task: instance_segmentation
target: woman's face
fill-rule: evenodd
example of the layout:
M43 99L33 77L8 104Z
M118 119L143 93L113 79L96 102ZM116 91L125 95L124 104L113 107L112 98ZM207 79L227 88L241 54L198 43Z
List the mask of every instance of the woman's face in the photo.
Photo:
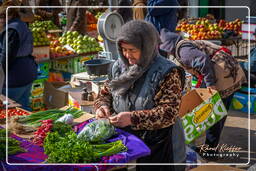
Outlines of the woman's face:
M139 60L141 56L141 50L137 48L131 44L123 43L121 43L122 52L125 57L128 61L130 65L138 64Z

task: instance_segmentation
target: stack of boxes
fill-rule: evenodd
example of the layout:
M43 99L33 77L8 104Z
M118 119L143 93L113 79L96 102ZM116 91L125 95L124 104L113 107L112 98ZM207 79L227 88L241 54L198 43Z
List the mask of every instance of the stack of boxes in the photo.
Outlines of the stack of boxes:
M30 99L30 105L32 110L35 111L40 110L44 108L43 98L44 86L44 82L48 79L49 73L49 62L38 63L38 73L37 80L35 80L32 84L31 94Z

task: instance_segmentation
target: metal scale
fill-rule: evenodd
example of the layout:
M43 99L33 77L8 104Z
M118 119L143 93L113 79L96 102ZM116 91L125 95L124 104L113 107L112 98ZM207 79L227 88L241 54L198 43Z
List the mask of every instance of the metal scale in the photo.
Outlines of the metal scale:
M100 70L104 64L105 63L106 64L106 60L109 60L110 62L114 62L114 60L118 59L118 51L116 46L116 42L117 36L120 33L121 27L124 23L122 16L118 13L117 13L113 7L114 6L118 6L118 0L109 0L109 4L110 6L108 10L98 19L97 28L98 32L103 39L105 52L99 52L97 58L92 60L88 61L85 62L86 67L94 67L96 67L92 69L97 72L96 70ZM85 80L92 81L98 84L102 83L107 79L107 75L102 75L96 74L96 75L88 73L86 73L80 74L74 77L79 77L80 79ZM101 61L99 60L105 60L105 61ZM83 78L80 77L82 76Z
M116 60L118 57L118 53L117 49L116 44L117 35L120 33L121 27L124 23L124 21L122 17L119 13L115 12L114 11L113 7L110 7L99 19L97 24L97 28L98 32L103 39L104 45L105 50L107 55L106 56L107 58ZM112 6L118 6L118 0L109 0L109 5Z

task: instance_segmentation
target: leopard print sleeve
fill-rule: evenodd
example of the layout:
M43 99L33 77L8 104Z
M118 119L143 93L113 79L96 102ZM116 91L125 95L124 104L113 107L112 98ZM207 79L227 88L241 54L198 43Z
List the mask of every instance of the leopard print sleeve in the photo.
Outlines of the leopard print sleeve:
M108 106L110 109L112 105L111 106L112 102L112 96L110 90L109 84L109 80L107 80L104 84L102 88L101 88L97 98L94 103L94 109L95 111L102 106Z
M169 126L175 123L175 120L178 115L180 103L181 101L182 91L181 80L180 75L177 69L173 69L165 78L160 84L160 85L159 89L154 98L155 103L155 107L150 110L145 110L133 111L131 115L132 129L137 130L152 130L164 128Z

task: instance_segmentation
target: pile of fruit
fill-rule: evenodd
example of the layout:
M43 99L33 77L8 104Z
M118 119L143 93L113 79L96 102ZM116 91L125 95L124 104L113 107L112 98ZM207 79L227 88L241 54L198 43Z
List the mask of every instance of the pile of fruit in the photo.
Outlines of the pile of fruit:
M53 22L49 20L50 21L36 21L30 24L29 27L32 32L34 41L33 45L36 46L46 46L50 44L50 41L48 37L47 36L46 32L49 30L54 30L59 28L53 23Z
M232 32L232 36L237 36L241 31L242 20L237 19L234 21L228 22L224 20L221 20L217 22L214 21L216 20L210 20L206 18L200 18L195 22L191 23L187 20L188 21L183 21L177 25L176 30L179 31L183 32L188 33L189 39L193 40L212 39L217 39L226 38L227 33L228 33Z
M63 45L64 45L68 44L70 47L74 49L76 53L80 54L96 52L101 51L102 49L96 39L88 36L89 35L84 35L84 36L80 34L76 31L67 31L59 38L59 42Z
M50 40L50 54L51 58L55 58L65 56L76 54L72 51L67 49L68 48L63 47L63 46L55 35L51 34L48 34L47 36Z
M59 29L53 22L54 21L48 20L46 21L36 21L30 24L29 27L33 29L34 28L40 28L44 31L54 30Z
M50 42L45 31L41 28L33 28L31 29L32 33L34 42L33 43L34 46L46 46L50 44Z
M29 115L30 113L20 108L12 108L7 110L8 115L8 117L17 116ZM6 111L5 109L1 109L3 110L0 110L0 119L5 119L6 117Z
M98 12L95 16L98 20L100 16L103 15L104 12Z

